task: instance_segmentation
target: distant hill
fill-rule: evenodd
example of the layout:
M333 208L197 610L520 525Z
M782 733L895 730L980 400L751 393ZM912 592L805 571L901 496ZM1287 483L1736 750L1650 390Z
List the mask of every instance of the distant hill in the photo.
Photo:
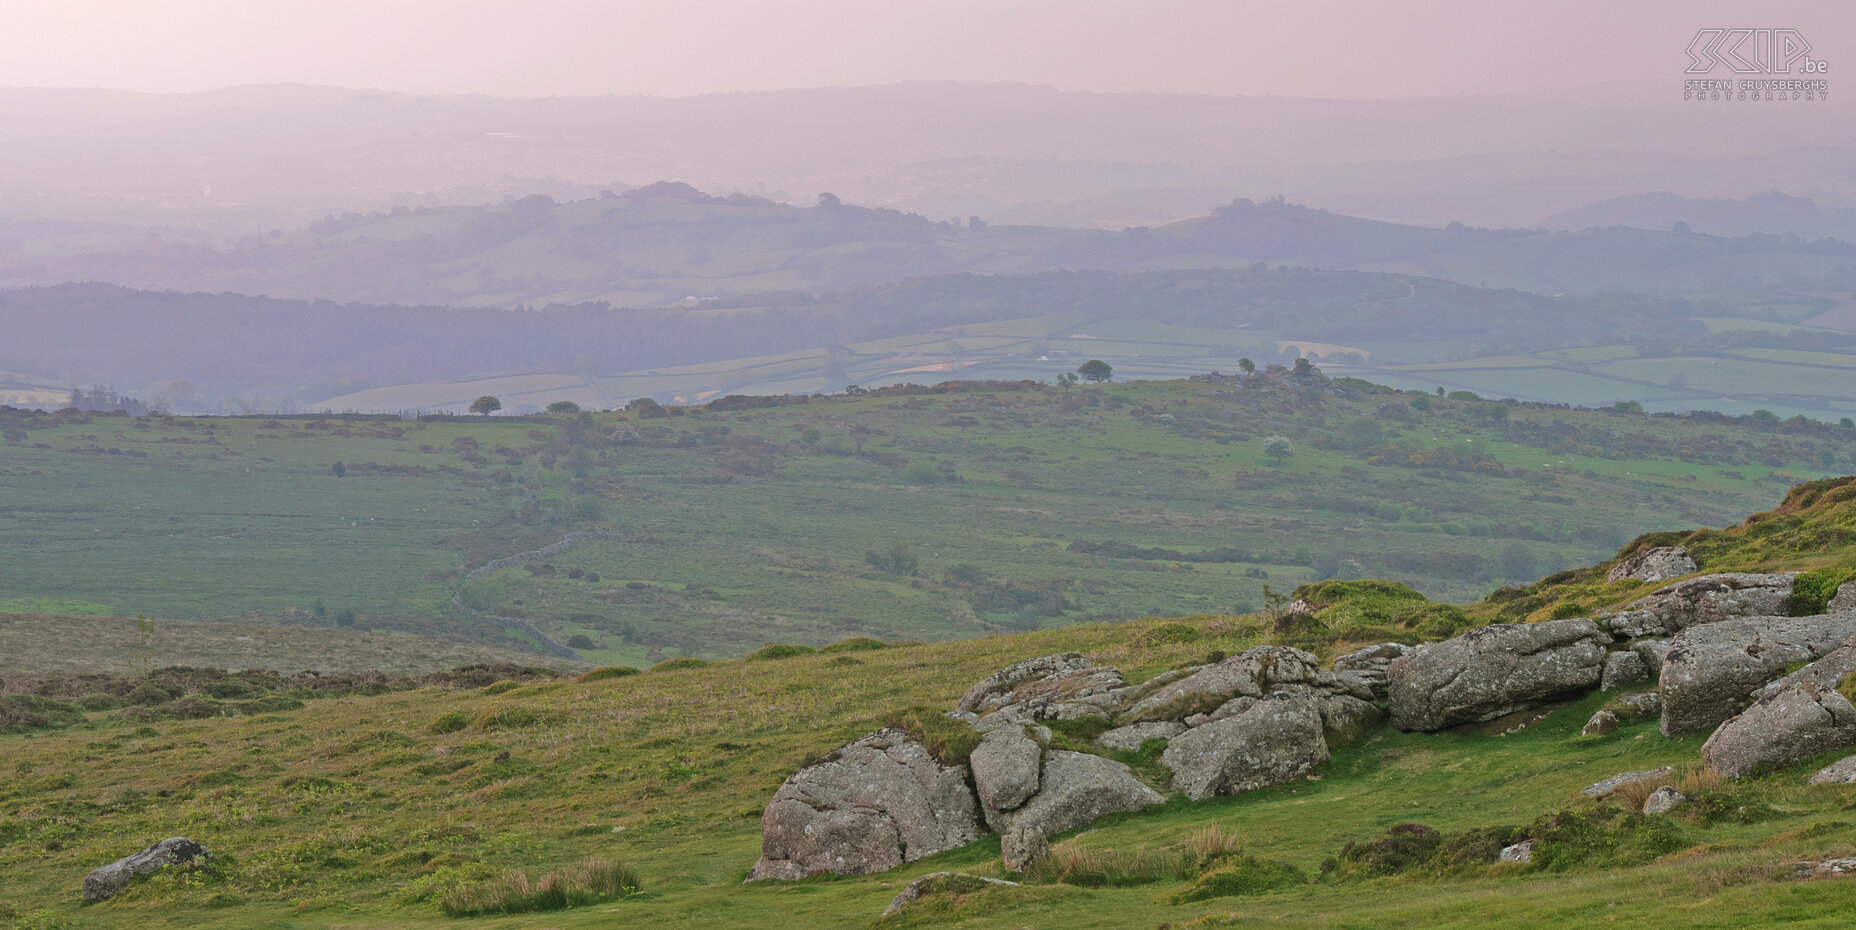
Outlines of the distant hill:
M749 195L710 196L680 181L562 203L540 193L498 206L396 208L390 212L326 217L295 231L232 238L66 225L15 224L16 248L0 251L0 285L28 286L92 280L148 289L247 293L292 299L505 307L603 301L616 306L657 306L782 291L819 295L949 273L1031 273L1056 270L1140 271L1281 265L1406 273L1487 287L1569 295L1621 290L1663 295L1784 286L1819 291L1856 289L1856 246L1765 236L1738 238L1615 227L1568 232L1401 225L1332 213L1274 199L1258 202L1240 199L1194 219L1117 231L939 221L887 208L861 207L824 194L814 206L799 207Z
M1685 197L1664 190L1613 198L1549 216L1541 224L1554 229L1580 229L1605 226L1624 226L1667 231L1679 224L1695 232L1721 236L1788 235L1806 239L1831 238L1856 242L1856 209L1823 210L1812 200L1771 190L1738 199Z

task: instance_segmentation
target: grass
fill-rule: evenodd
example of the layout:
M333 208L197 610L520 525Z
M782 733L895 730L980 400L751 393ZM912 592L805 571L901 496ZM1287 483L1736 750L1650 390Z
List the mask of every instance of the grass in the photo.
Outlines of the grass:
M397 641L349 639L351 632L404 632L499 649L533 648L519 636L450 614L452 594L576 643L590 664L648 667L670 658L742 656L769 642L818 647L842 640L933 640L1142 615L1189 615L1261 608L1264 584L1282 592L1336 571L1396 579L1439 601L1474 600L1502 583L1601 560L1638 532L1731 523L1852 454L1846 433L1765 423L1702 421L1374 393L1353 400L1187 380L1083 387L887 393L683 410L652 420L627 412L567 419L494 417L415 422L329 419L80 417L35 420L26 442L0 445L0 539L6 556L0 603L77 606L177 620L220 619L327 631L331 645L361 652ZM462 584L463 570L587 527L620 534ZM1297 451L1280 463L1260 453L1264 435L1289 435ZM904 471L928 464L949 481L912 486ZM1360 421L1378 424L1380 446L1349 444ZM247 662L231 647L216 664ZM1495 558L1513 546L1519 565Z
M80 920L86 926L451 926L445 909L502 908L591 857L629 864L642 891L547 914L507 914L498 926L636 925L866 927L909 879L935 870L1000 875L993 838L879 876L741 885L758 851L759 808L800 761L900 717L926 724L976 680L1023 657L1076 649L1139 680L1216 648L1241 649L1259 630L1212 617L1108 624L857 653L862 665L824 668L828 654L598 679L532 683L500 694L441 689L312 700L297 710L247 717L137 723L94 712L74 729L0 737L0 895L31 927ZM1598 808L1576 790L1616 771L1693 763L1699 740L1664 740L1647 720L1600 740L1576 738L1581 723L1608 696L1596 695L1509 737L1376 731L1338 751L1319 779L1192 805L1176 800L1061 841L1040 885L948 899L929 911L974 927L1151 927L1229 911L1236 892L1255 926L1487 925L1491 914L1544 927L1583 926L1597 917L1716 926L1796 920L1827 927L1837 889L1779 880L1786 860L1856 850L1846 811L1856 788L1801 786L1808 763L1736 787L1772 808L1763 818L1706 817L1680 823L1680 847L1656 860L1569 856L1564 867L1480 871L1441 883L1397 877L1320 880L1322 862L1398 823L1420 822L1446 836ZM166 835L186 835L216 850L219 866L210 872L160 874L113 901L79 910L72 877ZM1200 634L1189 643L1142 636L1163 624L1187 624Z

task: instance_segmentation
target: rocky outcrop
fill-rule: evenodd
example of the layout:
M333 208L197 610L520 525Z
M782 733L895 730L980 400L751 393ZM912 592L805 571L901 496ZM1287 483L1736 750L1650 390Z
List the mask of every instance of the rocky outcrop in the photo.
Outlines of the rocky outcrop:
M1244 712L1191 729L1171 739L1160 760L1173 774L1173 787L1193 800L1282 784L1308 774L1330 758L1321 713L1314 696L1283 691L1273 693L1248 705Z
M1808 617L1753 617L1718 622L1689 629L1677 635L1664 658L1659 687L1663 703L1662 734L1671 736L1713 728L1745 708L1758 688L1783 675L1790 664L1814 661L1831 652L1856 633L1856 612Z
M1826 690L1838 690L1845 679L1856 672L1856 633L1851 638L1806 666L1764 685L1760 692L1774 691L1800 683L1809 683ZM1856 612L1848 612L1852 616L1856 616Z
M1169 739L1188 729L1183 723L1167 721L1157 721L1131 724L1102 733L1096 739L1097 743L1107 748L1127 752L1137 752L1148 739Z
M1696 563L1687 555L1686 548L1677 546L1647 549L1617 563L1607 575L1607 584L1628 578L1654 582L1692 573L1697 569Z
M1753 573L1722 573L1698 577L1666 586L1633 602L1620 612L1600 616L1599 621L1620 638L1672 635L1688 628L1742 617L1783 615L1787 610L1796 573L1757 574Z
M1120 700L1117 694L1126 684L1118 670L1111 667L1097 666L1076 652L1035 658L1009 666L974 686L956 703L957 710L981 714L1016 709L1012 716L1025 720L1056 719L1074 719L1084 716L1102 716L1118 708Z
M1260 646L1246 650L1170 683L1152 692L1124 712L1121 719L1131 722L1158 720L1182 721L1195 714L1208 713L1237 696L1260 697L1284 684L1314 684L1321 671L1317 657L1300 649L1277 646Z
M1709 738L1702 748L1703 761L1717 774L1737 779L1772 766L1785 764L1856 743L1856 706L1837 692L1822 690L1806 682L1764 695L1747 710L1722 724Z
M93 870L84 877L82 884L82 898L89 903L110 899L125 890L132 880L157 871L167 866L203 863L213 858L211 852L200 844L184 838L176 837L163 840L139 852Z
M1391 663L1388 669L1388 706L1393 724L1403 730L1432 731L1458 724L1484 721L1586 692L1599 685L1610 637L1590 620L1570 619L1532 624L1496 625L1475 629L1453 639L1424 647Z
M1660 715L1662 705L1660 693L1652 691L1621 696L1613 701L1608 707L1622 721L1630 721L1652 716Z
M1109 814L1135 810L1164 801L1164 797L1138 780L1126 765L1099 756L1056 749L1045 754L1039 790L1025 802L1011 811L1002 811L989 821L1006 840L1004 852L1008 867L1021 870L1036 854L1027 855L1026 847L1045 841L1049 836L1082 828Z
M821 873L854 875L878 872L974 841L980 834L979 814L965 765L943 765L920 743L891 727L852 742L789 777L766 808L762 820L762 855L747 880L795 879Z

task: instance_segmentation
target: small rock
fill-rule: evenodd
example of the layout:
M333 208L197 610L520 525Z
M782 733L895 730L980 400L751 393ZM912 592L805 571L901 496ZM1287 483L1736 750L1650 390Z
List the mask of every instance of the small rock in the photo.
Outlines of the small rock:
M1671 786L1660 786L1646 800L1641 813L1652 816L1665 814L1674 808L1688 802L1688 798Z
M1595 713L1581 731L1581 736L1596 736L1607 735L1616 731L1619 725L1619 719L1613 712L1601 709Z
M1807 785L1838 784L1849 784L1856 783L1856 756L1849 756L1821 769L1807 780Z
M1145 741L1152 739L1169 739L1185 730L1186 726L1179 723L1167 721L1160 721L1132 724L1102 733L1095 739L1098 744L1111 749L1129 752L1137 752Z
M1644 639L1634 643L1629 647L1638 653L1645 661L1647 667L1653 675L1660 676L1660 670L1664 659L1671 645L1671 641L1667 639Z
M185 838L175 837L162 840L139 852L93 870L84 877L82 884L83 900L93 902L106 900L122 892L133 879L155 872L168 865L177 865L209 861L213 855L206 847Z
M1856 858L1836 858L1824 860L1803 860L1793 864L1797 869L1794 877L1803 880L1817 880L1843 877L1856 872Z
M1597 798L1607 796L1625 785L1654 780L1669 776L1673 769L1670 765L1654 770L1639 770L1620 773L1586 787L1581 791L1586 797Z
M1500 862L1527 864L1531 862L1534 841L1530 839L1502 848L1499 855Z
M1016 887L1020 883L994 878L968 875L963 873L947 872L938 872L923 876L913 881L893 899L881 916L888 917L942 884L969 884L975 887L984 884Z

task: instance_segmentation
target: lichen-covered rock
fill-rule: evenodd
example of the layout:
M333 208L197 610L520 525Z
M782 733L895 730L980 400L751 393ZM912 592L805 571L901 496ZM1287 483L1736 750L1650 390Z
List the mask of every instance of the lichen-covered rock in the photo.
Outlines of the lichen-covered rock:
M1659 715L1661 711L1661 695L1657 692L1652 691L1620 696L1612 702L1608 709L1615 713L1621 721L1633 720Z
M987 733L972 754L969 762L978 799L987 824L996 830L1000 829L1003 813L1019 808L1039 791L1043 747L1025 733L1022 727L1002 726Z
M1856 579L1842 583L1832 598L1827 604L1826 611L1832 613L1851 611L1856 611Z
M886 728L847 744L817 763L801 769L785 781L762 815L762 855L748 879L796 879L819 873L855 875L878 872L974 841L981 834L979 814L965 765L944 765L901 730Z
M1657 674L1660 670L1662 663L1671 643L1669 639L1644 639L1631 644L1630 648L1642 657L1652 675Z
M1047 835L1040 829L1034 826L1020 826L1005 833L1001 838L1001 857L1003 866L1008 870L1022 872L1037 860L1049 854L1050 846Z
M1801 617L1752 617L1722 621L1688 629L1678 634L1664 658L1659 687L1663 703L1661 732L1670 736L1711 729L1744 709L1761 686L1782 676L1790 663L1817 661L1856 634L1856 613Z
M1849 784L1856 783L1856 755L1846 757L1819 770L1807 780L1807 785L1840 784Z
M1704 761L1715 773L1737 779L1772 766L1781 765L1856 743L1856 706L1835 691L1825 691L1805 682L1779 691L1765 694L1744 711L1721 725L1701 748Z
M1239 696L1260 697L1282 684L1312 684L1320 678L1322 671L1315 656L1300 649L1278 646L1260 646L1248 649L1155 690L1123 713L1121 719L1131 722L1150 720L1182 720L1195 713L1208 713L1229 699Z
M1580 731L1582 736L1594 736L1607 735L1616 731L1619 725L1619 717L1611 711L1601 709L1592 716Z
M1220 794L1231 794L1286 783L1313 771L1330 757L1319 708L1310 693L1275 692L1257 701L1241 714L1195 728L1172 738L1160 761L1174 774L1173 787L1194 801Z
M1611 653L1605 660L1600 688L1607 691L1620 689L1647 680L1651 677L1650 669L1643 656L1634 650L1622 650Z
M995 878L976 876L953 872L937 872L917 878L893 899L881 916L885 918L901 911L921 897L940 891L964 892L983 888L988 885L1018 887L1019 883Z
M1485 721L1588 691L1599 685L1610 637L1590 620L1570 619L1532 624L1494 625L1471 630L1456 638L1427 646L1393 661L1388 668L1388 708L1394 725L1403 730L1432 731L1458 724Z
M1098 756L1068 751L1055 750L1045 753L1039 791L1020 807L1000 814L996 829L1004 838L1021 831L1034 831L1046 837L1084 827L1109 814L1134 810L1164 801L1164 797L1138 780L1126 765Z
M1392 661L1413 651L1415 647L1390 642L1368 646L1336 658L1331 666L1336 673L1351 673L1358 676L1374 692L1373 696L1383 698L1386 690L1386 670Z
M1662 815L1689 801L1687 797L1671 786L1661 786L1651 793L1643 805L1642 813L1651 816Z
M1586 787L1581 791L1586 797L1601 798L1609 795L1626 785L1655 780L1669 776L1673 770L1669 765L1658 769L1629 771L1617 774Z
M1662 588L1633 602L1620 612L1600 616L1600 621L1620 639L1671 635L1688 628L1741 617L1782 615L1787 611L1796 572L1770 574L1734 573L1712 574L1682 581Z
M1810 683L1822 689L1837 690L1846 677L1856 673L1856 633L1851 638L1808 664L1763 686L1759 693L1774 691L1800 683ZM1856 616L1856 612L1846 612L1845 614L1824 616Z
M1138 752L1144 742L1151 739L1169 739L1186 729L1185 724L1168 721L1154 721L1156 722L1135 723L1102 733L1096 739L1097 743L1105 747L1119 751Z
M200 844L182 837L174 837L160 841L139 852L93 870L84 877L82 884L82 899L91 902L102 901L121 893L134 879L157 871L169 865L181 865L209 861L212 857L210 850Z
M1498 856L1498 861L1505 863L1527 864L1532 862L1532 856L1534 841L1530 839L1502 848Z
M1607 584L1628 578L1654 582L1691 573L1697 569L1696 563L1687 555L1686 548L1677 546L1647 549L1617 563L1607 575Z
M1360 737L1384 719L1385 714L1378 704L1350 694L1316 691L1314 700L1322 719L1325 741L1330 749L1345 745Z
M1047 705L1077 704L1123 689L1126 684L1119 671L1111 667L1096 666L1077 652L1040 657L1020 662L999 671L971 688L957 703L957 710L983 714L1013 705L1036 702ZM1073 709L1070 716L1047 716L1040 719L1071 719L1075 716L1090 715ZM1097 704L1096 712L1101 713L1104 708Z

